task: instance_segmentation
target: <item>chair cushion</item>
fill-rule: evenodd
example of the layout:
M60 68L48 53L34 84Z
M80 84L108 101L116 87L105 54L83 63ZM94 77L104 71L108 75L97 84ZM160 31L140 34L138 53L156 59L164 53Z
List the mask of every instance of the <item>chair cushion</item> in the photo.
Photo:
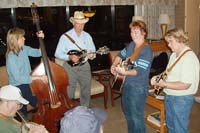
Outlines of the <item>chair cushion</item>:
M100 94L98 93L103 93L104 91L104 86L98 81L92 78L91 83L91 95ZM75 93L75 99L80 98L80 86L77 82L77 87Z
M0 79L0 86L7 85L9 83L8 78L7 69L6 71L6 66L1 66L0 69L1 78Z

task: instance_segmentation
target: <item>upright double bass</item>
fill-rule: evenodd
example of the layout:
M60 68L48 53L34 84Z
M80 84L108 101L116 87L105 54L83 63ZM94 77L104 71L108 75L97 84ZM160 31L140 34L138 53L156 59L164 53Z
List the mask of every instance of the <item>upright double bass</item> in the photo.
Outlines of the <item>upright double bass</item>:
M42 59L40 64L33 70L32 75L33 76L39 76L46 75L47 77L47 82L45 82L41 79L33 80L31 86L32 92L37 96L38 100L38 108L37 112L33 115L33 122L34 122L45 125L46 129L51 133L55 133L58 132L59 126L59 122L65 112L73 107L70 103L69 99L67 95L66 88L68 84L68 78L67 73L64 69L64 68L54 63L48 59L45 48L44 42L42 38L39 38L40 47L42 54ZM40 31L39 17L37 13L36 7L37 6L33 3L31 7L31 11L34 23L36 24L36 27L37 31Z

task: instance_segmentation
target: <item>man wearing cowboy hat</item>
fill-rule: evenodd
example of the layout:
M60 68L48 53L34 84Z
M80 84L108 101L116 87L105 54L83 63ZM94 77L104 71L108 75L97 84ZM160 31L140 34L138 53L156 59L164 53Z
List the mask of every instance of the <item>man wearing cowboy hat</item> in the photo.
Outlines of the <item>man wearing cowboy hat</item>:
M56 49L55 56L57 58L65 61L66 62L62 65L68 73L69 79L69 85L67 88L67 92L70 99L74 99L74 92L78 82L80 86L80 104L83 106L87 106L88 108L90 101L91 80L91 70L90 65L87 60L89 59L91 60L95 58L96 57L94 53L96 50L93 40L89 33L85 32L84 29L85 23L89 22L89 18L85 17L83 12L81 11L75 11L73 17L70 17L70 22L72 23L73 27L73 28L63 34L60 38ZM85 53L85 56L83 56L83 53ZM77 51L79 51L78 53L77 55Z

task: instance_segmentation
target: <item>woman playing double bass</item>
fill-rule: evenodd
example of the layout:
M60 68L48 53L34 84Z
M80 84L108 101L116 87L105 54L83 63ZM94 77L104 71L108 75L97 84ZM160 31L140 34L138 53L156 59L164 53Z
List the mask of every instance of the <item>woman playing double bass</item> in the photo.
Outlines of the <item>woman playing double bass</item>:
M16 27L14 27L9 30L7 34L7 45L6 62L6 66L8 74L9 80L9 84L10 84L17 87L21 90L22 94L22 96L30 102L30 104L33 108L37 108L37 97L33 96L30 87L31 81L38 78L42 79L41 78L45 80L45 76L41 76L39 77L35 76L31 76L31 68L29 58L28 59L29 56L34 57L40 57L41 55L41 50L39 49L32 48L28 46L25 45L25 39L24 34L25 36L25 32L23 29ZM27 107L25 104L20 111L26 118L27 114ZM44 38L44 34L43 31L40 31L36 33L37 35L37 37Z

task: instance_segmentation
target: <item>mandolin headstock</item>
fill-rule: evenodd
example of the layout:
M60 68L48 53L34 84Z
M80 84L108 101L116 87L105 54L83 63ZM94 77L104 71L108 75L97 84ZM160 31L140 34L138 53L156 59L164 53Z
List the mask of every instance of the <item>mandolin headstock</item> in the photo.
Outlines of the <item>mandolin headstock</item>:
M102 55L107 54L111 51L110 50L107 46L102 46L104 47L100 47L96 52L96 53Z

